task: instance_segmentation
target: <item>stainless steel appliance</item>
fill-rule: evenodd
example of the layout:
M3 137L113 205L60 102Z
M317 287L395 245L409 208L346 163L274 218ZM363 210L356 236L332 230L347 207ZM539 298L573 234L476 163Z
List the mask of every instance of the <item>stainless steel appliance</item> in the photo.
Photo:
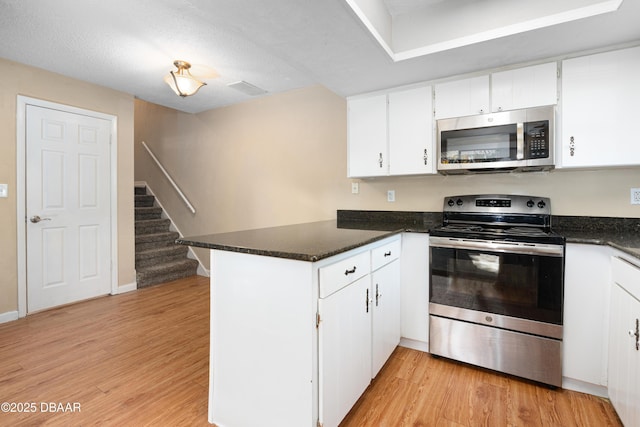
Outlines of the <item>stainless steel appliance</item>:
M437 120L438 172L445 174L479 172L514 171L532 171L547 170L554 167L554 150L555 106L533 108Z
M565 239L551 230L551 212L549 198L515 195L469 195L444 198L443 226L430 231L429 243L430 261L429 305L429 351L433 354L559 387L562 381L563 300Z

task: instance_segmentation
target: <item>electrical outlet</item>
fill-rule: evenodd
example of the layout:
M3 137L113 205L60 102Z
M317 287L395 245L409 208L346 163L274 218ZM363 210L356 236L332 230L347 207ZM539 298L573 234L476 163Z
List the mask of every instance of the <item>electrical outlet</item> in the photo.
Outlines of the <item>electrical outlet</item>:
M8 184L0 184L0 198L7 198L8 196Z
M351 190L352 194L358 194L359 192L359 183L357 182L352 182L351 186L352 184Z
M640 188L631 188L630 191L630 203L633 205L640 205Z
M395 190L388 190L387 195L387 201L390 202L395 202Z

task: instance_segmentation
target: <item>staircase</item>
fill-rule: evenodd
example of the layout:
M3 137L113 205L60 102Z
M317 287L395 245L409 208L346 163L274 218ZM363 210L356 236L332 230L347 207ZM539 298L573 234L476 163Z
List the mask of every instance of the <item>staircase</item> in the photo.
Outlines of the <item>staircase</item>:
M147 194L146 187L135 186L135 263L137 287L141 288L171 281L196 274L198 264L196 260L187 258L188 246L174 244L175 239L179 237L178 233L170 230L170 220L162 218L162 208L155 206L155 196Z

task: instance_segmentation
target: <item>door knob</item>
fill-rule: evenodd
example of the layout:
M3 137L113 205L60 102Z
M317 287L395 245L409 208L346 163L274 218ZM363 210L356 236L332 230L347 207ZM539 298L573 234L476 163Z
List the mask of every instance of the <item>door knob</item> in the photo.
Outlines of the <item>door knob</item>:
M33 223L37 223L43 221L49 221L52 219L50 218L41 218L41 217L37 215L30 217L30 221Z

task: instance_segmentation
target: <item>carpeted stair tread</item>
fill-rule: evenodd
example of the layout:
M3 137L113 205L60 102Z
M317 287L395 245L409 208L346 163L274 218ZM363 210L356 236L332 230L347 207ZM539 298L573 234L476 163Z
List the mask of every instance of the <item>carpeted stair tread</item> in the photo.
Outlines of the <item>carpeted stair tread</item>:
M144 234L136 235L135 240L136 245L140 243L159 242L167 242L174 243L179 237L179 233L172 231L164 231L166 232L161 232Z
M153 234L164 231L168 231L171 223L169 219L157 218L159 219L153 219L139 220L135 221L134 226L136 235L147 234Z
M139 220L156 219L160 219L162 212L162 208L158 207L135 207L135 214L134 218L137 222Z
M136 276L138 287L144 287L159 283L166 282L193 275L195 275L197 271L198 263L196 260L185 258L186 259L177 260L160 264L156 264L151 266L138 268L136 271Z
M186 246L173 244L159 247L155 247L139 251L136 251L135 262L136 268L141 268L165 262L167 262L185 258L188 252L188 248Z
M175 240L179 237L179 233L170 230L171 222L168 218L162 218L163 209L155 204L155 196L146 194L146 187L136 185L134 189L135 205L135 262L137 287L141 288L167 282L197 274L198 261L187 258L188 247L175 244Z
M152 195L135 195L134 204L135 207L151 207L153 206L155 201L155 197Z

